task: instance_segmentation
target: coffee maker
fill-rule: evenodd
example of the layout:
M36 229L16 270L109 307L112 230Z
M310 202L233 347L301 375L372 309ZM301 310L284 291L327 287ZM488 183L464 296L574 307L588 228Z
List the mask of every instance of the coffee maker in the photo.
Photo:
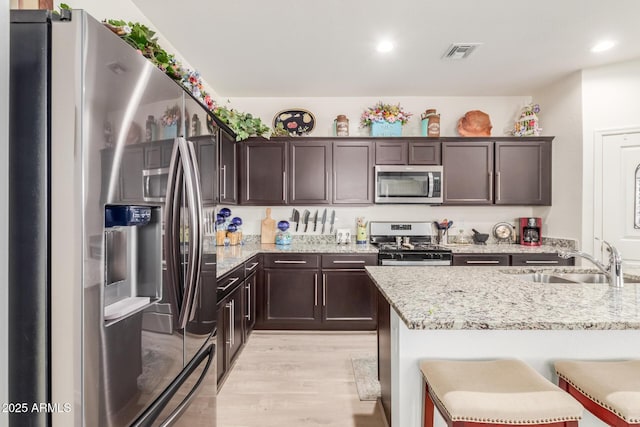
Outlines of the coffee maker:
M542 219L538 217L521 217L519 221L520 241L520 245L531 246L542 246Z

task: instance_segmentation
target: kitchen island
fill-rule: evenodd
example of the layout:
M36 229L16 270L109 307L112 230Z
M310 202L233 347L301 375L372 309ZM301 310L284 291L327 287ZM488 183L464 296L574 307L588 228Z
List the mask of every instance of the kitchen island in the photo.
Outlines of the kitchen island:
M418 365L420 359L431 358L470 359L513 358L522 359L556 384L557 379L553 371L553 361L566 358L587 359L640 358L640 285L628 282L623 289L614 289L605 284L565 283L535 283L525 280L521 274L535 272L595 272L591 270L576 267L546 268L499 267L374 267L365 268L379 290L379 355L382 402L392 427L420 427L423 399L423 385ZM604 425L586 412L580 426ZM626 277L640 280L640 271L629 271ZM444 425L443 419L436 415L436 425Z

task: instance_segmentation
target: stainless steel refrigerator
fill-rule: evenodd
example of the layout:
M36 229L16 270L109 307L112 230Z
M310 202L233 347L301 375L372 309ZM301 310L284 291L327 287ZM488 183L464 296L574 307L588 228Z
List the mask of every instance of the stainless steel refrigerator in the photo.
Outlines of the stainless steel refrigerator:
M207 110L142 55L85 12L77 10L57 18L44 11L11 11L10 165L9 354L9 398L20 407L9 416L11 426L146 426L165 425L216 426L216 303L202 298L216 293L215 284L200 279L205 268L215 271L215 253L205 253L202 239L204 234L201 167L215 168L215 159L200 157L196 146L203 140L215 141L217 126Z

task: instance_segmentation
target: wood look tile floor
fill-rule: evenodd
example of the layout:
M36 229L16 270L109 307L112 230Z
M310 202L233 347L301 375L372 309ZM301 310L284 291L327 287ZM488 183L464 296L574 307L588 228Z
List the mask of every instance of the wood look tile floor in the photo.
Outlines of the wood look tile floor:
M376 334L367 332L300 332L254 331L218 395L217 401L218 427L385 427L383 416L376 401L359 401L351 361L351 354L376 354Z

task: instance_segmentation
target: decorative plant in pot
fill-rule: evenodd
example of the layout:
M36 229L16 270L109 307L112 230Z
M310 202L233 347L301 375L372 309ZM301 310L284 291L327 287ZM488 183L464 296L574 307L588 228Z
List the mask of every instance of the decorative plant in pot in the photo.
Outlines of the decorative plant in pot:
M175 138L178 134L178 128L180 127L181 111L180 107L177 104L167 108L161 118L160 121L163 127L163 133L165 139Z
M371 136L401 136L402 132L402 125L406 124L413 114L405 111L400 105L385 104L380 101L375 106L367 108L361 115L360 123L361 127L371 126Z

